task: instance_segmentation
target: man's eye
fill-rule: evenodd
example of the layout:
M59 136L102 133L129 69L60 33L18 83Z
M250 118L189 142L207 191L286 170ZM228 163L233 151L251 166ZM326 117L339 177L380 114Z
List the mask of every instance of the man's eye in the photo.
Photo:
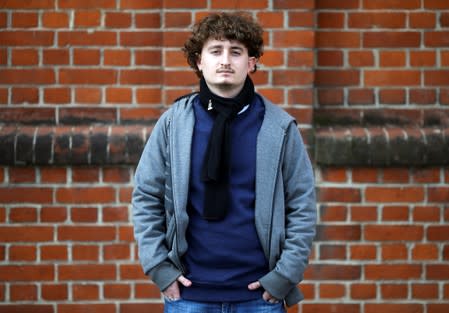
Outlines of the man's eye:
M211 50L211 54L216 55L217 55L221 52L218 50Z
M242 55L241 54L241 52L237 50L233 51L232 50L232 54L236 56Z

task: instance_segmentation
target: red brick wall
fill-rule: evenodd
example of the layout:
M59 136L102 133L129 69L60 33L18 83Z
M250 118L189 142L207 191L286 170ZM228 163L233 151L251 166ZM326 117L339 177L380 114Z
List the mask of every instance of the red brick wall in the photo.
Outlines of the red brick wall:
M134 168L152 123L175 97L195 89L196 80L179 50L192 23L212 10L248 9L266 28L266 49L257 73L253 76L259 91L295 115L314 156L317 179L319 225L310 266L300 287L306 296L306 300L288 311L311 313L366 313L389 312L441 313L449 311L449 130L449 0L288 0L239 1L111 0L58 0L24 1L5 0L0 3L0 312L30 312L57 313L96 312L109 313L162 312L161 297L155 286L142 274L132 234L130 198Z

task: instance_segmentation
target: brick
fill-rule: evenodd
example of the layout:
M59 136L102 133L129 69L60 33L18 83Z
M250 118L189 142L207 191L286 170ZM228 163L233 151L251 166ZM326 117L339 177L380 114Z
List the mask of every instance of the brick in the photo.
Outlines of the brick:
M356 244L358 245L351 245L350 248L350 259L353 260L375 260L377 257L377 250L376 246L370 245Z
M331 66L338 67L343 66L343 52L341 51L330 50L326 50L324 51L318 51L317 57L317 61L319 66Z
M374 56L372 52L370 51L349 51L349 64L352 66L357 67L361 67L374 66Z
M98 261L99 259L100 254L100 250L98 245L73 245L72 250L72 259L78 261Z
M388 280L396 280L417 279L421 278L422 272L422 266L413 264L391 264L385 265L369 264L365 264L365 279L372 280L379 280L383 279Z
M379 96L380 100L381 103L386 104L404 104L406 99L405 90L401 89L387 89L383 90L380 90Z
M7 9L20 9L24 10L39 9L51 9L55 7L55 5L54 1L50 0L34 0L22 2L22 1L17 2L16 0L3 0L2 3L2 8Z
M121 32L120 36L119 45L126 47L137 47L160 46L162 43L162 36L161 32Z
M132 102L132 90L129 88L107 88L106 91L106 102L111 103L118 103L131 104Z
M71 304L65 304L61 303L57 305L57 307L58 313L76 313L91 312L114 313L116 312L115 304L111 303L96 303L90 304L92 303L86 304L81 303Z
M421 81L421 74L419 71L403 70L367 70L365 72L364 83L366 87L373 86L415 86L420 85Z
M12 93L11 102L14 104L35 104L39 103L39 90L36 88L27 88L16 87L12 88Z
M164 15L164 19L165 27L172 28L187 28L191 25L192 21L192 14L189 12L166 12Z
M425 85L430 86L447 86L449 83L449 71L445 70L429 70L424 73L424 81Z
M430 12L426 11L428 12L409 12L409 22L410 28L425 29L434 29L436 25L436 15L434 12Z
M43 64L48 65L65 65L69 64L70 60L69 50L67 49L44 49L43 52Z
M160 292L156 285L151 283L136 283L135 286L135 297L138 298L142 298L146 299L151 298L159 298L160 296Z
M34 49L13 49L11 55L11 61L12 65L21 65L26 66L33 65L37 65L39 61L38 51Z
M161 27L162 23L161 19L161 15L158 13L137 13L135 16L135 24L136 28L141 29L157 29ZM151 40L159 40L162 38L162 34L160 37L156 32L152 32L154 38Z
M68 288L67 284L42 284L41 289L41 296L43 300L52 301L59 301L68 300Z
M211 4L211 8L214 9L238 9L242 10L243 9L248 10L263 9L267 9L268 7L268 1L266 0L259 1L245 0L212 0Z
M10 222L15 223L28 223L37 222L38 220L37 209L34 207L15 207L10 209L10 213L9 216Z
M360 313L360 306L359 304L355 304L331 303L333 304L325 303L306 303L302 305L302 309L301 312L308 313L318 312L323 313Z
M70 209L70 213L71 221L75 223L96 223L98 220L98 212L97 208L93 207L74 207Z
M437 290L439 289L437 284L427 283L417 283L412 285L412 297L415 299L437 299L439 291Z
M260 63L270 67L274 67L284 65L285 63L284 53L281 51L267 50L269 51L264 51L264 53L259 62Z
M57 33L58 38L58 42L59 46L117 46L117 33L110 31L96 31L92 32L84 31L61 31Z
M338 245L332 244L334 245L321 245L319 251L320 255L319 259L322 260L345 260L346 258L346 246L342 245Z
M127 244L114 244L112 245L107 245L103 246L103 256L105 260L129 260L131 255L130 246Z
M361 236L361 230L360 225L317 225L317 234L315 240L319 241L330 240L338 240L351 241L360 240Z
M92 9L88 10L76 11L74 13L74 26L78 28L79 27L96 27L100 26L101 22L101 15L100 11L96 10L90 10Z
M137 88L135 97L138 104L160 104L162 99L161 90L160 88Z
M57 11L59 12L51 11L44 11L41 18L43 27L48 28L64 28L68 27L69 23L69 17L67 13L65 12Z
M0 202L5 203L15 203L18 201L22 202L35 203L45 204L46 203L51 203L53 199L52 189L48 188L21 187L6 187L4 188L0 188Z
M147 276L143 273L142 268L140 265L136 264L120 264L120 278L126 280L141 280L146 281L148 280L148 276Z
M341 298L345 297L346 292L345 291L345 286L341 284L320 284L319 288L320 298Z
M37 281L51 281L55 279L54 266L52 265L0 265L0 279L3 281L15 282L24 281L28 281L32 282Z
M32 31L2 31L2 35L0 38L0 45L5 46L50 46L54 44L54 33L49 31L40 31L34 30Z
M426 311L429 313L443 313L448 311L449 309L449 305L446 303L429 303L427 306L428 310Z
M129 299L131 294L131 289L129 285L125 284L107 284L103 286L103 291L105 298L110 299Z
M407 10L420 9L421 7L421 1L419 0L411 0L407 1L399 0L362 0L363 2L363 8L366 9L372 9L376 10L387 9L409 9Z
M69 125L78 124L103 123L114 123L117 117L116 115L117 113L115 108L82 108L73 107L69 108L59 108L59 120L61 124L65 124Z
M58 240L67 241L111 241L115 239L116 233L115 228L111 226L60 226L57 230L57 234Z
M417 222L438 222L440 219L440 208L436 206L432 207L433 206L417 206L414 208L413 215L413 220Z
M35 261L36 259L36 252L37 250L35 246L26 246L20 245L18 246L11 246L9 249L9 260L12 261Z
M316 0L315 3L316 8L321 9L355 9L359 8L360 4L359 5L359 0L336 1L331 0Z
M417 241L422 240L424 234L422 226L406 225L366 225L364 228L364 236L365 240L372 241L395 241L399 240L410 241Z
M198 84L198 79L196 75L191 71L170 71L169 75L164 75L163 80L163 84L166 86L194 86Z
M352 105L357 105L374 104L375 102L375 95L373 90L371 89L350 89L348 95L348 103Z
M288 103L291 104L295 104L312 105L314 98L313 90L309 88L304 88L306 89L293 89L289 90L288 95ZM281 93L282 91L276 89L277 97L272 93L267 94L269 97L269 99L274 99L273 101L276 103L284 103ZM275 100L277 99L278 101Z
M297 12L295 11L291 11L293 12L288 12L288 26L291 27L302 27L313 28L315 24L315 17L313 12L311 11L301 11Z
M355 188L344 188L324 187L320 187L318 190L318 198L320 202L361 202L361 197L360 190Z
M163 304L161 303L121 303L119 308L121 313L145 312L163 313Z
M44 222L62 222L66 221L67 217L67 209L64 207L42 207L40 212L41 216L41 221Z
M161 84L164 76L160 70L156 70L150 69L149 70L143 69L137 69L135 70L122 70L120 77L120 84L131 85L149 85L154 84L158 85Z
M146 9L152 9L156 7L162 7L164 1L160 0L121 0L120 4L120 8L125 9L139 9L137 10Z
M10 182L13 183L17 183L34 182L36 179L36 175L35 168L29 167L14 167L9 169Z
M116 268L115 264L77 264L75 265L58 265L58 269L59 279L61 281L71 280L75 281L110 280L116 279Z
M59 261L67 261L68 259L68 247L65 245L47 245L45 246L41 246L40 249L40 253L41 259L42 261L46 261L50 260L54 261L58 260Z
M409 208L406 206L384 206L382 210L382 220L385 221L408 221L409 219Z
M439 21L441 26L444 27L449 27L449 13L447 12L442 12L440 16L440 17Z
M348 215L348 211L346 206L326 205L321 205L320 208L320 221L325 222L329 222L334 221L332 222L341 221L346 221L347 215Z
M429 9L440 9L445 10L449 9L449 3L446 2L448 1L442 0L424 0L424 8Z
M381 294L383 299L403 299L407 298L408 290L407 285L403 284L382 284L381 287Z
M131 52L128 50L104 50L104 65L125 66L129 66L131 63Z
M87 283L82 283L84 284L73 284L72 291L74 300L78 301L83 300L98 300L99 298L99 287L100 286Z
M54 313L53 305L28 304L0 304L0 312L3 313L12 313L10 312L19 313L25 313L29 312L38 313Z
M129 221L128 214L128 208L126 207L104 207L102 213L102 221L105 222L127 222Z
M44 91L44 103L61 104L66 104L71 102L71 90L68 88L61 88L55 87L57 88L45 88Z
M353 13L348 13L348 26L351 28L382 29L380 28L391 29L400 28L404 28L406 24L406 17L407 17L405 13L387 12L381 12L377 13L369 12L357 12Z
M24 284L12 284L10 287L10 300L14 302L17 301L36 301L37 299L37 287L36 285Z
M422 304L414 303L403 303L405 304L399 303L400 304L394 303L384 303L380 304L374 303L369 303L365 304L365 313L370 313L383 312L381 311L392 313L398 313L407 312L422 313L424 312L424 308Z
M426 47L447 47L449 44L449 32L447 31L428 31L430 32L425 32L424 37L424 43Z
M449 240L449 226L444 226L432 225L427 228L427 239L431 241L445 241Z
M411 32L413 31L405 32L396 32L392 31L386 32L365 32L363 35L363 47L368 48L405 48L407 47L412 48L416 48L420 47L421 41L421 37L419 32Z
M426 265L426 279L429 280L445 280L449 279L449 266L446 264L438 264L432 265L434 264L428 264L430 265Z
M91 0L59 0L58 5L60 9L88 9L92 8L92 5ZM96 0L95 3L95 7L98 8L108 9L112 9L116 8L116 4L115 0Z
M75 102L79 103L94 104L99 104L102 100L102 93L101 89L97 88L92 88L88 87L90 88L76 88L75 91Z
M314 63L314 55L312 51L289 51L287 55L288 61L288 63L287 63L289 67L313 67ZM281 58L281 61L283 61L283 58Z
M284 25L284 16L283 12L266 12L262 11L257 13L257 21L261 24L264 29L273 28L282 28Z
M378 207L372 206L352 206L350 211L351 213L351 221L375 221L378 219L377 208Z
M273 1L273 7L276 9L310 9L314 8L314 1L312 0L277 0Z
M319 12L317 16L317 20L318 26L320 29L331 28L344 28L345 21L345 17L344 13L338 12Z
M434 51L410 51L410 64L411 66L422 67L428 67L435 66L436 64L436 52Z
M406 62L406 53L403 51L381 51L380 54L380 66L383 67L404 67Z
M356 299L364 299L362 300L375 299L376 297L376 285L374 284L362 283L359 283L355 284L351 284L350 289L351 298Z
M383 170L383 182L388 183L408 183L410 182L409 171L408 169L398 168L389 168Z
M357 70L317 70L315 73L315 82L317 86L342 86L359 85L360 81L360 72Z
M53 69L0 69L0 83L3 84L51 84L55 83L55 73Z
M76 65L99 65L100 63L100 50L94 49L74 49L73 52L73 64Z
M361 45L361 37L359 32L353 32L345 31L347 32L331 31L317 31L315 36L316 36L315 44L316 42L316 47L321 48L359 48Z
M407 247L403 244L384 244L381 248L381 252L382 260L387 260L385 261L394 260L406 260L408 256L408 251Z
M439 254L437 245L431 244L416 244L414 248L412 250L412 259L415 260L437 260Z
M117 81L117 71L110 69L77 69L68 68L64 69L59 69L59 80L61 84L115 84Z

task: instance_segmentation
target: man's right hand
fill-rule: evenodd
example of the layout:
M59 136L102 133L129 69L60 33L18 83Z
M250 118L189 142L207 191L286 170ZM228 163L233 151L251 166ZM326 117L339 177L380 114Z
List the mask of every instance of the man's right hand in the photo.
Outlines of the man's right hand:
M182 275L177 278L177 280L173 282L170 286L163 291L163 295L169 300L178 300L180 297L180 291L178 283L180 283L184 286L186 287L190 287L193 283Z

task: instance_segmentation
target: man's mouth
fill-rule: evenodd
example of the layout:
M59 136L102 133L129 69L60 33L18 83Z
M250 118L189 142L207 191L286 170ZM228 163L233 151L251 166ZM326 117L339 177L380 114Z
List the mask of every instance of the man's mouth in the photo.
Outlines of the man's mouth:
M218 70L217 73L222 73L231 74L235 72L231 70L230 70Z

